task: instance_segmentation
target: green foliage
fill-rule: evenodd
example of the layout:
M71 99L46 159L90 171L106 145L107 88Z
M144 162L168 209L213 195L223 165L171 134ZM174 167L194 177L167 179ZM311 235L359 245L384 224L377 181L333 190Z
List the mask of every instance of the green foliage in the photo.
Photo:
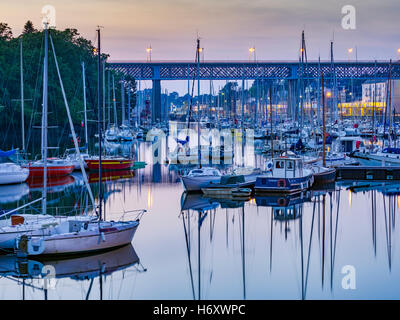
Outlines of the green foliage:
M0 149L21 146L20 128L21 124L20 105L21 90L20 81L20 44L22 40L23 52L24 90L25 104L24 113L26 136L25 140L32 151L37 154L37 150L32 150L32 144L40 143L40 130L32 128L41 125L42 94L44 45L44 32L35 29L32 22L28 21L25 25L22 34L17 38L12 36L12 32L6 23L0 23ZM92 42L80 36L79 31L70 27L62 31L53 29L48 31L53 41L63 83L74 124L78 127L84 119L83 106L82 63L85 62L87 95L88 119L97 120L97 56ZM49 126L56 126L59 128L49 130L49 145L56 146L62 145L62 141L72 144L65 108L50 41L49 39L49 79L48 83L49 111L48 118ZM129 79L132 84L133 92L132 106L135 106L135 79ZM96 127L95 122L90 122L89 130L93 136ZM122 74L114 74L116 82L121 80ZM120 86L116 86L116 96L120 97ZM83 128L76 132L83 137ZM101 59L106 59L107 55L103 54ZM106 75L106 96L108 84Z

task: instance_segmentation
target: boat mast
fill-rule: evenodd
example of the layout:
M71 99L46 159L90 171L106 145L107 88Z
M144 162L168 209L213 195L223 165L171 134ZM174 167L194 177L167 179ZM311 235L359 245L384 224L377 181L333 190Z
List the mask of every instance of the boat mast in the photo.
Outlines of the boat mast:
M98 40L98 46L97 50L98 58L98 130L99 152L99 221L103 220L102 219L102 202L103 198L102 189L102 127L101 123L102 119L101 108L102 110L101 102L102 104L101 93L101 74L102 76L101 69L102 66L101 61L101 51L100 30L99 26L97 30ZM115 99L114 102L115 104Z
M48 117L47 119L48 107L48 22L44 22L45 44L44 49L45 51L44 56L43 79L43 96L42 119L42 126L41 130L42 140L42 147L41 154L42 152L43 170L43 176L42 213L46 215L47 201L47 153L48 149L47 142L47 131L48 123L47 125Z
M323 167L327 166L326 165L325 145L325 138L326 140L325 131L325 102L324 83L324 75L322 72L322 120L323 126L322 130L323 140Z
M25 138L24 119L24 88L23 69L23 54L22 37L20 40L20 73L21 93L21 119L22 139L22 150L25 151Z
M116 127L118 126L117 121L117 111L116 104L115 91L115 87L114 74L112 77L113 94L113 102L114 118L114 126Z
M197 50L196 54L197 66L198 86L198 99L197 103L198 109L197 107L198 123L198 161L200 169L201 167L201 157L200 148L201 150L200 141L200 95L200 49L200 39L198 36L197 41Z
M84 107L84 122L85 128L84 126L85 132L85 147L88 148L88 141L87 122L87 112L86 95L86 91L85 72L85 65L83 61L82 63L82 71L83 89Z
M270 83L270 88L269 92L270 98L270 123L271 137L270 135L271 141L271 155L272 159L274 157L274 153L273 142L274 142L273 135L273 121L272 116L273 118L272 105L272 83Z

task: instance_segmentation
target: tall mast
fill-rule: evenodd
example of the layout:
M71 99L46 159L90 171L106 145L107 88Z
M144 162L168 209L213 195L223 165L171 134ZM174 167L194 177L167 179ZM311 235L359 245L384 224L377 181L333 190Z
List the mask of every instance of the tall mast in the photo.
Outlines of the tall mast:
M271 155L272 159L274 157L273 140L273 121L272 116L273 118L272 105L272 82L270 85L269 96L270 94L270 121L271 137L270 135L271 141Z
M200 98L200 38L197 38L197 50L196 54L197 66L198 86L198 99L197 103L198 109L197 107L198 119L198 157L199 167L201 167L201 163L200 144Z
M325 102L324 83L324 76L322 72L322 116L323 122L322 120L323 126L322 134L323 136L323 167L327 166L326 165L325 146L325 138L326 140L325 133Z
M102 82L101 79L102 74L101 70L102 66L101 61L101 49L100 30L99 26L97 30L98 40L98 46L97 50L98 56L98 130L99 152L99 220L102 220L102 202L103 198L102 189L102 124L101 126L102 118L102 111L101 113L102 108L101 103L102 103L101 92L102 94L101 87Z
M114 74L112 77L113 94L113 103L114 119L114 124L117 128L118 125L117 120L117 113L116 102L115 91L115 87Z
M44 56L43 79L43 96L42 119L42 126L41 130L42 140L42 160L44 164L43 167L43 176L42 213L45 214L47 206L47 153L48 149L47 142L47 132L48 126L47 122L48 120L47 116L48 110L48 23L46 22L44 23L45 41L45 45L44 49L45 51Z
M22 37L20 40L20 73L21 93L21 119L22 139L22 150L25 151L25 138L24 119L24 88L23 69L23 54Z
M84 107L84 120L85 138L85 147L88 148L88 140L87 123L87 110L86 95L86 91L85 72L85 65L83 61L82 63L82 71L83 89Z
M124 125L125 123L125 87L124 80L121 80L121 111L122 115L121 120L121 124Z

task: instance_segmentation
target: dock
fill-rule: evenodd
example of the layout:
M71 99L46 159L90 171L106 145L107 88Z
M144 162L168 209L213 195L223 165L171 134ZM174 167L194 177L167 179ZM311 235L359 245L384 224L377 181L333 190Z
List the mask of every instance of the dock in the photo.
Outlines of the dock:
M338 167L336 173L336 180L378 180L382 181L393 180L400 180L400 166L379 167L375 166L345 166L341 167Z

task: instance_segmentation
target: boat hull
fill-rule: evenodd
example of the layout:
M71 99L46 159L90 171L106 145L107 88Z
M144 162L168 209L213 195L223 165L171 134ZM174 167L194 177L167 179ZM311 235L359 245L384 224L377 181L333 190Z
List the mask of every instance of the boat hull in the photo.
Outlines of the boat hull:
M66 166L48 166L47 169L47 177L59 177L68 175L72 173L74 169L74 165L68 165ZM44 175L44 167L42 166L28 166L29 172L29 177L43 177Z
M129 169L134 166L134 161L132 160L116 160L118 159L112 160L108 160L104 159L106 160L102 160L101 167L102 170L125 170ZM86 163L90 171L91 170L99 170L99 160L85 160Z
M29 175L29 171L25 171L27 172L20 172L18 173L14 172L6 173L2 173L0 176L0 185L14 184L21 183L27 180L27 179Z
M185 191L192 192L197 192L201 191L202 188L206 188L210 183L219 183L221 179L221 176L206 176L192 177L182 176L181 179Z
M31 244L27 245L28 249L26 253L28 256L39 255L43 256L64 255L70 255L93 252L102 251L123 246L132 242L133 237L139 224L140 223L131 223L124 227L114 228L116 227L105 228L101 228L94 231L78 233L70 233L44 237L32 237L27 241L31 241ZM34 244L36 241L36 249ZM19 247L19 242L16 246Z
M296 193L309 189L313 184L313 175L308 175L308 176L296 178L287 178L265 177L258 177L256 181L255 188L255 193L285 193L289 194Z
M330 183L335 181L336 177L336 170L335 168L331 168L331 169L322 172L314 173L314 185L321 185Z

